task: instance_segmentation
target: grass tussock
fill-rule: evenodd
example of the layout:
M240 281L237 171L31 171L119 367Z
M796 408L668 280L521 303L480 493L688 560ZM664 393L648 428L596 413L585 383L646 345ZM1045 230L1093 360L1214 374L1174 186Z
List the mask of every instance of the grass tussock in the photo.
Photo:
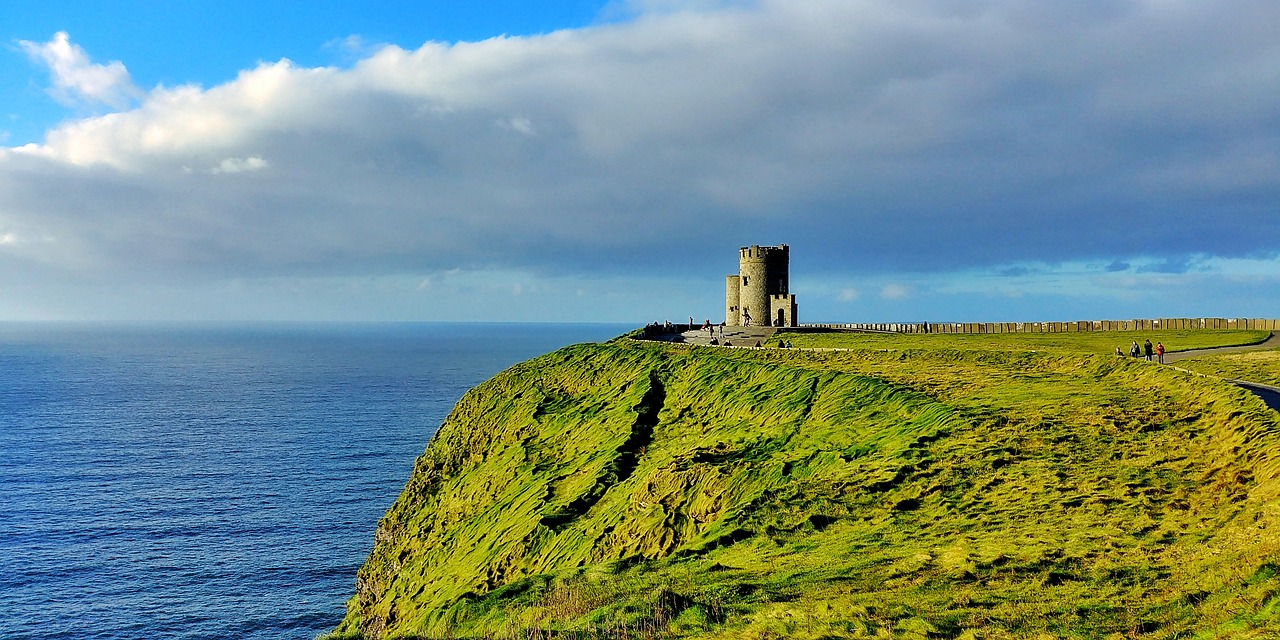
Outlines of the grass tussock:
M515 367L467 393L417 463L404 492L379 524L374 545L336 637L393 638L1030 638L1043 637L1116 638L1273 637L1280 634L1280 430L1276 414L1243 391L1214 380L1081 349L973 349L946 342L828 351L738 350L620 343L571 347Z

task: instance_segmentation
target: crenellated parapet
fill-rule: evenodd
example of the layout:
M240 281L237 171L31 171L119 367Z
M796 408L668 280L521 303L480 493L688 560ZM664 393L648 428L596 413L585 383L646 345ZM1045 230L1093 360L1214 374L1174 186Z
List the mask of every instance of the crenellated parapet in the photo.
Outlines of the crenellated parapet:
M794 295L789 294L789 249L788 245L766 246L753 245L740 248L739 261L739 273L726 276L726 324L733 326L753 325L758 326L795 326L798 322Z

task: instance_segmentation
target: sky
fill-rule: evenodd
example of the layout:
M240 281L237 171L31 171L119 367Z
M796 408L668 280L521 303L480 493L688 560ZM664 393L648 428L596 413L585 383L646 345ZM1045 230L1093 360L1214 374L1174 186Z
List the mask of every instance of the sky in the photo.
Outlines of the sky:
M6 2L0 17L0 320L177 321L189 320L610 321L724 319L724 275L736 272L739 246L790 245L792 286L802 322L1047 321L1152 317L1280 317L1280 4L1270 0L969 0L686 0L435 2Z

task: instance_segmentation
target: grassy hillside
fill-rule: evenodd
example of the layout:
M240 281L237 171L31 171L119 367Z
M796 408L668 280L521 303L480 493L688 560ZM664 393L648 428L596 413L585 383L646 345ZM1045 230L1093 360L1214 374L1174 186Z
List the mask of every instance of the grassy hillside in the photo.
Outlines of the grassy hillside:
M419 460L400 498L383 519L337 637L579 637L825 638L867 636L915 638L1042 637L1259 638L1280 635L1280 423L1258 399L1227 384L1128 358L1043 349L869 348L849 351L737 350L619 342L571 347L519 365L466 394Z

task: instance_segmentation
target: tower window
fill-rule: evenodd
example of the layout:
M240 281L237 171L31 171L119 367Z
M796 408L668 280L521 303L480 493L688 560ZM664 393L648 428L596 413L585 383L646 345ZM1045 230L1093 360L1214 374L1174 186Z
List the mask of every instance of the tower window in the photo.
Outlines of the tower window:
M748 284L748 277L744 276L743 275L742 282L743 286L747 286Z

